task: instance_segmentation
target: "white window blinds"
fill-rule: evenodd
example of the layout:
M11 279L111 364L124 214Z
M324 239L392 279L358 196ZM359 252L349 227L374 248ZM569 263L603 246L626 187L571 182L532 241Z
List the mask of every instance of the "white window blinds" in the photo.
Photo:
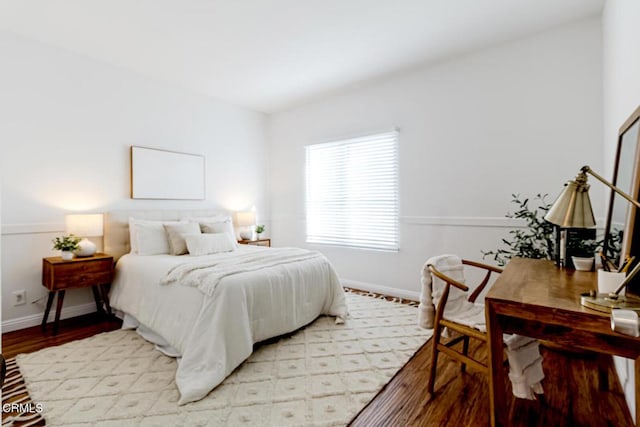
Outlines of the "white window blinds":
M324 244L398 251L398 133L394 131L322 144L306 146L306 200L307 242Z

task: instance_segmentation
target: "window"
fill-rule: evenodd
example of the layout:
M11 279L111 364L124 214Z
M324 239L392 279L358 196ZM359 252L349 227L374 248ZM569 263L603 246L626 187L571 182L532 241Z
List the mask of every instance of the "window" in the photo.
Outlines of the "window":
M307 242L354 247L398 251L398 135L396 131L326 143L306 146L306 196Z

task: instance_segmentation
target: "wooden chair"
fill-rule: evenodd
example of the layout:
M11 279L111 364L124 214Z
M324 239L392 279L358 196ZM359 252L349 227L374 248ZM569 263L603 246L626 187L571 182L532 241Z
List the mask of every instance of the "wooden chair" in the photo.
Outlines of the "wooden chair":
M465 372L467 366L488 375L488 367L486 363L474 359L468 356L469 339L473 338L487 343L487 334L479 330L452 320L445 317L445 308L449 295L452 286L464 292L469 290L468 286L440 272L432 265L428 263L427 267L433 278L440 278L445 284L440 298L436 306L432 342L432 359L428 382L428 392L433 396L438 353L441 352L461 363L461 372ZM486 271L484 278L474 291L468 297L467 301L474 303L489 281L492 273L501 273L502 269L492 266L468 260L463 259L461 264ZM459 335L445 342L440 341L445 327ZM462 350L458 350L452 347L462 341Z

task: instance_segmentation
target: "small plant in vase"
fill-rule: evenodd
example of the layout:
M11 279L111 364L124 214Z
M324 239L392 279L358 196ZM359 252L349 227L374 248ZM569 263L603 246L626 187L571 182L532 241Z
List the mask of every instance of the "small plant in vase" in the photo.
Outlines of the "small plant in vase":
M57 237L52 240L53 244L53 249L61 251L61 257L65 260L71 260L73 257L73 251L78 249L78 244L81 240L80 238L72 234L61 237Z
M256 225L255 230L255 231L259 240L260 237L260 234L264 232L265 230L265 225Z

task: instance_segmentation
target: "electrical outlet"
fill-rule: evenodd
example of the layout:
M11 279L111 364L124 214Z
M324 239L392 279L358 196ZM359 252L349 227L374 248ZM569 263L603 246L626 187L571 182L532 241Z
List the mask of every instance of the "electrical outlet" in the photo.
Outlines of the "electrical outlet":
M26 290L19 290L13 292L13 306L17 306L26 304Z

